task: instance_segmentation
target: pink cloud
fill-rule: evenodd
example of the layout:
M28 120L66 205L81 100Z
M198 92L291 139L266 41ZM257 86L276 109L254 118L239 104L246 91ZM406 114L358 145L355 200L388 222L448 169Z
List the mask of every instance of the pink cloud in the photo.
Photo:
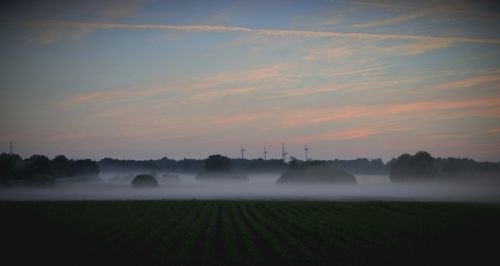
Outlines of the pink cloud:
M354 52L353 50L349 48L344 46L342 47L333 47L325 46L327 47L322 47L309 50L309 52L304 58L304 60L309 61L314 61L320 59L324 60L325 59L331 59L343 57L350 55Z
M293 111L295 112L286 113L284 117L281 122L283 126L288 127L300 126L304 125L324 123L325 122L339 120L346 120L366 115L370 112L367 108L363 107L358 107L353 107L337 108L333 109L327 108L313 110Z
M291 66L288 64L273 64L273 65L262 67L241 71L233 71L220 73L204 79L194 84L193 89L204 89L216 87L220 87L225 85L244 82L253 84L265 81L270 81L274 83L281 80L286 77L285 70Z
M242 88L222 89L207 91L201 92L193 96L194 99L205 100L211 100L215 98L218 98L233 95L238 95L251 93L256 91L257 89L253 87L246 87Z
M432 111L447 110L478 109L483 110L475 115L485 115L498 114L498 109L500 106L500 97L496 98L487 98L470 100L452 101L426 101L410 103L395 104L384 106L352 106L336 108L327 108L311 109L296 111L290 113L286 113L281 119L281 125L285 127L294 127L315 124L319 124L334 121L348 120L362 117L383 118L405 113L416 113ZM486 110L493 110L493 112L483 112Z
M486 132L489 134L500 134L500 128L493 128L495 129L491 129Z
M393 106L382 107L376 110L378 114L383 115L389 115L408 112L419 112L423 111L444 110L456 109L471 108L480 108L489 107L500 106L500 98L485 98L483 99L466 100L458 101L436 101L420 102L400 104L392 105Z
M486 84L500 81L500 76L497 72L497 74L491 75L484 75L472 77L465 79L453 81L450 81L437 84L432 87L434 89L453 89L464 88L473 87Z

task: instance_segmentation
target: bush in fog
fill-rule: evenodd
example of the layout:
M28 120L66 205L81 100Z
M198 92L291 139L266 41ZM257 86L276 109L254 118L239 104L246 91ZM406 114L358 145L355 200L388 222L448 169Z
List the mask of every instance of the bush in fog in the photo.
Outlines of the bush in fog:
M149 175L143 175L145 174L141 175L137 175L132 181L132 187L137 187L141 188L150 187L157 187L159 186L158 182L153 176Z

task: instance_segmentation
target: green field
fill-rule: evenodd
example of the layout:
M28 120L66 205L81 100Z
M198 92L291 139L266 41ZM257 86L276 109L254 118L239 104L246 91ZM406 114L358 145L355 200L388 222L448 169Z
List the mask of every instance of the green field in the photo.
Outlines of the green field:
M462 203L362 202L266 201L194 201L104 201L60 202L0 202L2 251L2 260L12 261L8 265L48 264L83 265L107 263L118 265L259 265L267 264L286 265L370 265L383 264L406 265L410 264L427 265L432 264L497 265L500 258L500 204Z

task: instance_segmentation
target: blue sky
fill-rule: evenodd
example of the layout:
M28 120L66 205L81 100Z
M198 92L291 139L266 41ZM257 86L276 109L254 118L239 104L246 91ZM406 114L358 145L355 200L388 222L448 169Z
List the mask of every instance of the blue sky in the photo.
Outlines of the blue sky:
M16 152L24 156L38 153L53 156L62 153L74 158L100 158L107 157L144 159L166 157L173 158L203 158L216 152L237 158L241 144L245 147L249 158L261 158L264 145L269 149L271 157L279 158L281 143L285 142L291 155L302 158L304 144L310 148L310 158L321 159L367 157L387 160L405 152L425 150L442 157L454 156L493 161L500 161L500 50L499 7L494 2L470 1L384 1L375 3L362 1L45 1L14 1L1 8L0 79L1 113L0 141L7 152L9 141L14 141Z

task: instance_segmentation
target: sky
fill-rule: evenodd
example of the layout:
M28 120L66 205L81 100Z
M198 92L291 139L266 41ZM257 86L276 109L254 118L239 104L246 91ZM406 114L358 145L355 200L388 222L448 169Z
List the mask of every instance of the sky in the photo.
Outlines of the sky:
M247 158L261 158L265 147L269 151L268 158L281 158L281 144L285 143L289 155L303 160L305 144L312 159L394 158L401 154L425 150L437 157L466 157L482 161L500 161L500 19L500 6L493 1L345 1L338 0L238 1L83 1L2 1L0 12L0 152L8 152L10 140L14 143L14 151L22 156L44 154L50 157L60 154L73 158L99 159L109 157L126 159L187 158L204 158L214 153L240 158L242 145Z

